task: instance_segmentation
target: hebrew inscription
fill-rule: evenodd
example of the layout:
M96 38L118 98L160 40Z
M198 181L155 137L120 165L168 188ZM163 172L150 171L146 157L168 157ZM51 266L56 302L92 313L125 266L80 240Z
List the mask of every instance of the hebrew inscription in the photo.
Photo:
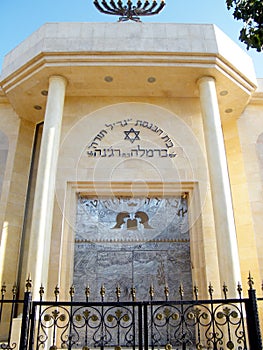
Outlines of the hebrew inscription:
M160 128L152 123L148 122L148 121L136 119L134 122L132 118L126 119L108 124L105 124L105 128L99 131L88 145L87 152L88 157L122 157L126 158L135 157L148 157L146 158L158 157L165 158L163 157L173 158L177 156L176 149L179 148L174 142L171 137ZM150 147L144 148L141 144L137 144L136 147L130 149L126 147L125 150L121 148L111 145L108 147L103 147L103 142L110 133L114 132L117 128L123 128L123 140L128 142L132 145L137 142L141 141L143 136L145 139L144 129L150 130L155 135L156 135L161 143L162 147Z
M175 241L188 239L188 230L187 199L182 197L160 198L155 197L149 198L116 197L110 198L92 198L79 196L76 229L76 242L99 242L103 241L107 242L111 241L128 242L155 240L164 240Z
M145 157L149 158L156 157L166 158L168 157L172 158L176 157L176 153L171 153L166 149L161 149L143 148L139 145L138 144L137 148L131 149L130 152L125 152L123 151L119 148L113 148L111 147L102 149L98 148L93 151L87 151L87 155L91 157L140 157L138 158Z

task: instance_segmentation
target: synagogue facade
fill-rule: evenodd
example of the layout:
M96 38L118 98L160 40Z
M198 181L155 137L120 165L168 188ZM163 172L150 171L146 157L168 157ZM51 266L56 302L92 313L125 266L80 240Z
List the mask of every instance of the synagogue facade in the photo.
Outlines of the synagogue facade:
M225 282L234 296L237 283L246 284L249 270L258 286L263 278L263 190L263 80L256 78L251 58L214 25L143 23L47 23L5 56L0 81L0 220L1 230L0 261L0 282L11 288L14 283L21 286L30 274L33 284L33 298L37 299L41 284L47 289L47 298L57 284L61 289L61 295L66 297L70 286L74 283L79 299L88 284L91 289L91 297L96 300L101 284L110 292L118 283L123 291L122 297L128 300L131 286L135 286L139 300L147 298L148 288L153 283L158 294L167 283L173 292L182 283L189 296L195 283L205 297L207 286L211 281L220 296L221 287Z

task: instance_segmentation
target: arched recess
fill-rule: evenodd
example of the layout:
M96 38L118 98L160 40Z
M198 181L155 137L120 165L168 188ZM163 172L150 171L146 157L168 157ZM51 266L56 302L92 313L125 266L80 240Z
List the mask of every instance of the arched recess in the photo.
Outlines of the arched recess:
M0 129L0 196L1 198L3 184L6 166L7 157L8 155L9 143L7 135L2 131Z

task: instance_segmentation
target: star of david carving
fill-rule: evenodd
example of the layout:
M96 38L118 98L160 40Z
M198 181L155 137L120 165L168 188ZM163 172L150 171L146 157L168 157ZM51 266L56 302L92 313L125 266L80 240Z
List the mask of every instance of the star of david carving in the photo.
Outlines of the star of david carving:
M124 131L125 135L126 135L124 139L124 140L128 140L132 143L136 140L140 140L139 135L140 131L136 131L132 128L128 131Z

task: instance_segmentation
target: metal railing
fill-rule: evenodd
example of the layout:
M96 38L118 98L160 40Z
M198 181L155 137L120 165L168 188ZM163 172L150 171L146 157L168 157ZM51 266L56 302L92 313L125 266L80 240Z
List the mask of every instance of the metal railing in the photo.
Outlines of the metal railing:
M16 300L14 292L12 300L5 300L3 292L0 307L0 333L1 331L1 322L5 312L4 308L9 304L9 310L6 316L10 323L4 323L6 330L6 339L0 344L0 348L5 349L35 350L42 349L85 349L98 348L102 349L111 348L118 350L122 348L137 349L179 349L183 350L202 349L220 350L225 349L244 349L262 350L262 345L256 294L250 276L249 283L248 298L243 298L241 285L237 286L238 298L233 299L227 298L227 286L223 287L223 299L213 299L214 292L211 284L208 289L209 299L205 300L198 300L198 289L194 287L194 300L184 300L183 287L179 291L179 300L169 300L169 289L165 286L164 295L164 300L154 300L154 290L151 286L148 301L136 301L135 290L132 288L131 301L120 301L120 288L116 287L116 301L112 302L105 301L105 288L101 289L99 302L93 302L89 300L89 290L86 289L86 298L82 302L74 300L74 288L70 287L70 301L58 301L59 291L56 287L54 301L43 301L43 287L40 288L40 301L32 301L28 282L23 301ZM17 343L12 342L11 336L16 306L19 302L23 304L23 310L20 339Z

